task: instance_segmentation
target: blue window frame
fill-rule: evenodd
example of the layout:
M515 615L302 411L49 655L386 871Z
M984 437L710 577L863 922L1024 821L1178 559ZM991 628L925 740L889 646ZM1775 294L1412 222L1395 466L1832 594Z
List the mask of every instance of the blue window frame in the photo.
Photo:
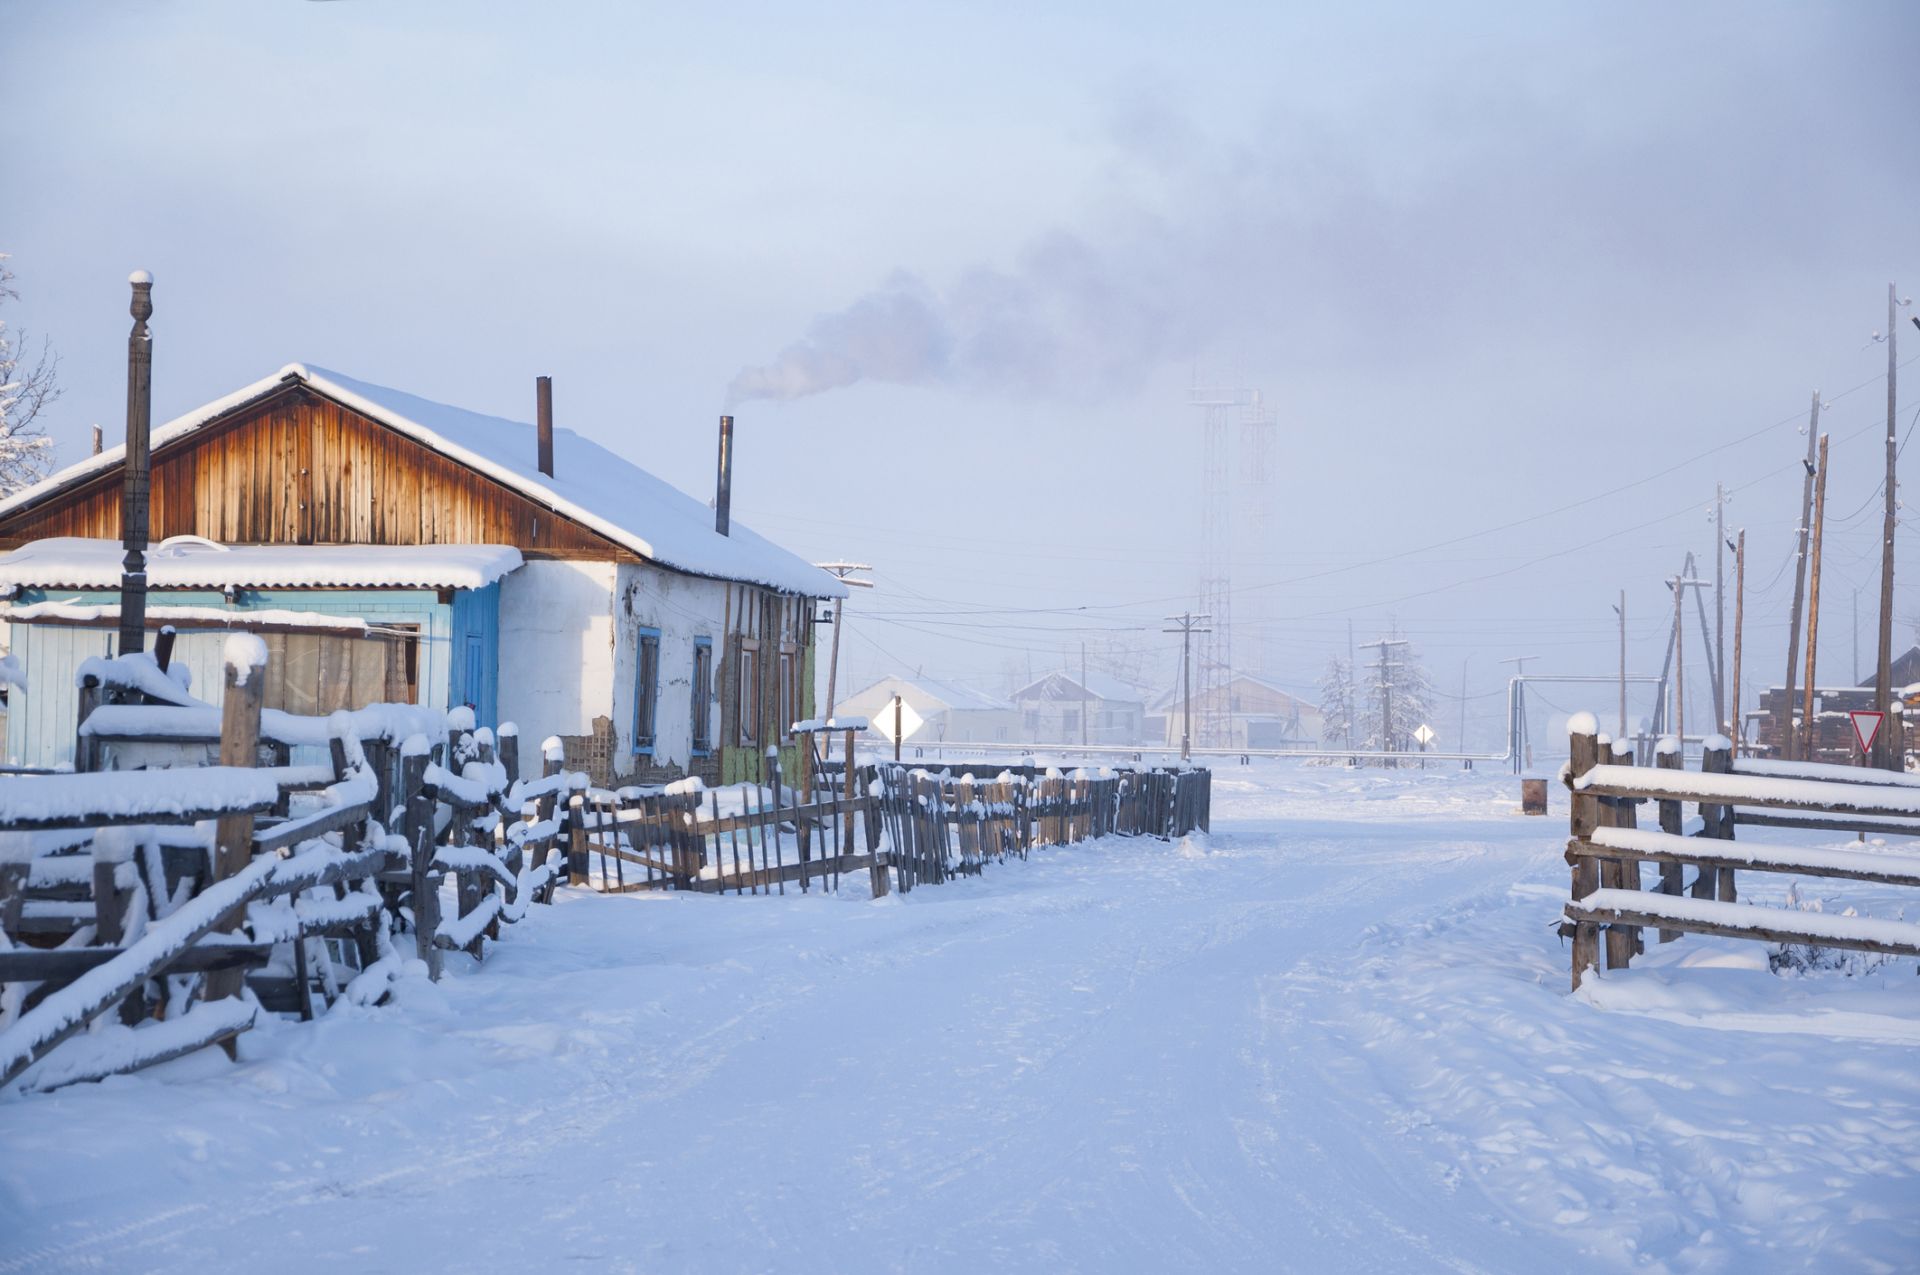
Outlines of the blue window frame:
M640 628L638 632L636 651L636 685L632 751L638 755L653 755L659 693L659 659L660 631L655 628Z
M713 672L712 641L710 637L695 637L694 642L692 680L690 695L692 720L691 751L694 756L708 756L712 750L711 712Z

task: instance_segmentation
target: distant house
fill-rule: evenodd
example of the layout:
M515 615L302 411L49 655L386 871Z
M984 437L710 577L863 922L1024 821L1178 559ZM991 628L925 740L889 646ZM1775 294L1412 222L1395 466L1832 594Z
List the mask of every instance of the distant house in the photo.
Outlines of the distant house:
M1844 764L1859 764L1861 756L1850 713L1874 710L1875 679L1870 676L1857 687L1817 687L1814 696L1816 723L1813 759ZM1804 710L1804 687L1795 687L1792 704L1787 706L1784 687L1772 686L1759 693L1757 710L1749 710L1741 729L1747 743L1765 755L1780 755L1785 749L1783 722L1799 720ZM1913 722L1915 709L1920 707L1920 645L1896 656L1890 663L1892 693L1906 707L1906 721Z
M840 582L735 523L721 528L712 509L581 435L448 406L297 363L155 429L152 438L149 628L172 623L199 696L219 700L217 633L238 626L265 632L274 661L268 706L313 713L385 699L473 707L483 725L512 719L530 739L522 762L535 767L542 737L560 737L570 764L607 783L694 773L725 782L761 775L766 750L812 710L815 600L845 595ZM117 624L123 448L110 448L0 503L0 588L25 689L13 689L7 717L7 754L24 763L54 764L73 755L76 669L87 656L110 652Z
M1005 702L971 689L916 674L912 677L889 675L836 704L835 716L869 718L871 735L890 742L894 733L894 697L901 697L900 724L902 741L960 743L1019 741L1019 715Z
M1235 674L1224 686L1195 692L1193 707L1193 744L1200 747L1203 736L1200 723L1210 714L1218 713L1226 726L1226 738L1218 747L1260 749L1314 748L1321 742L1322 718L1317 706L1251 674ZM1180 746L1186 710L1178 684L1155 701L1151 712L1157 727L1155 740L1170 747Z
M1142 744L1146 694L1112 677L1097 673L1052 672L1014 692L1010 699L1020 713L1022 737L1028 743L1127 746Z

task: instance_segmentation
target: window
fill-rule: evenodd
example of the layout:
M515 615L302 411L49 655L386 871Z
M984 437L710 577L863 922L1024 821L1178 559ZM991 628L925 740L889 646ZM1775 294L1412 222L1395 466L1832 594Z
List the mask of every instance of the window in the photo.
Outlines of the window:
M757 641L743 640L738 652L736 678L737 743L743 747L751 747L757 743L760 709L759 651Z
M711 712L712 692L712 643L710 638L696 637L694 643L692 683L690 694L692 717L692 753L696 756L707 756L712 750Z
M643 628L638 631L636 662L636 687L632 750L636 754L652 755L654 751L659 688L659 655L660 633L657 629Z
M1069 737L1080 730L1080 713L1078 709L1068 709L1063 711L1063 730Z
M791 727L798 719L798 708L799 700L796 676L796 662L793 650L784 649L779 652L778 719L776 723L776 734L784 738L789 733Z

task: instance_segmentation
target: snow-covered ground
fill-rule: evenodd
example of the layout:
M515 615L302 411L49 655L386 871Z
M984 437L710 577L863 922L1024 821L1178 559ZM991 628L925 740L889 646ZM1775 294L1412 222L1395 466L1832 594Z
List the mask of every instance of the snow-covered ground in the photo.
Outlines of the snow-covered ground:
M253 1031L237 1067L210 1053L102 1084L0 1102L0 1270L906 1270L1894 1270L1920 1265L1920 985L1913 962L1777 977L1761 945L1686 938L1573 998L1554 922L1567 885L1563 793L1548 820L1520 818L1513 778L1444 771L1354 774L1277 764L1219 772L1211 842L1111 841L1040 853L968 880L873 902L851 876L841 897L602 897L564 891L476 967L451 959L446 982L403 984L401 1004ZM1801 883L1802 900L1827 896L1895 916L1898 891ZM1745 874L1742 897L1776 901L1789 882Z

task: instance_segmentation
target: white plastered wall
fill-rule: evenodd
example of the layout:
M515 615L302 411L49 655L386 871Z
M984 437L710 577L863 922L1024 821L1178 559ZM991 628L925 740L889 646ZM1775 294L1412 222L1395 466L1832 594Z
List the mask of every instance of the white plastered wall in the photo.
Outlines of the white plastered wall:
M716 679L725 653L726 583L664 571L651 566L625 564L618 567L613 676L614 724L617 738L616 773L625 774L650 760L632 753L639 630L647 627L660 632L658 705L655 723L655 749L650 763L690 769L692 740L692 678L696 637L711 639ZM708 738L718 744L719 714L717 687L708 688Z
M513 722L521 729L523 768L537 774L539 743L550 735L589 735L595 717L608 716L620 727L614 653L614 605L616 580L623 569L610 562L536 561L527 562L501 581L498 705L502 722Z

